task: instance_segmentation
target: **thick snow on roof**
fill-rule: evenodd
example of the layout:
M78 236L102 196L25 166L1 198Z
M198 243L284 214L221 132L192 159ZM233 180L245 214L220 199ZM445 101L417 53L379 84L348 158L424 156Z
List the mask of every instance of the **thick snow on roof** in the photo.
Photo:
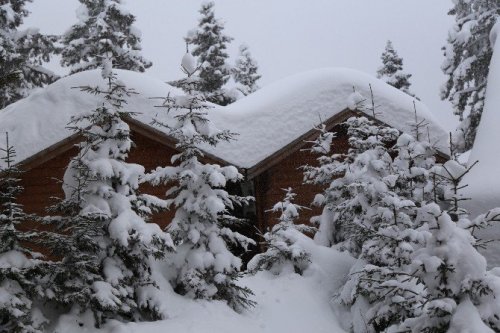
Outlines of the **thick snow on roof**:
M410 133L412 124L414 124L414 109L412 97L373 77L358 71L344 68L326 68L306 72L289 77L267 86L227 107L217 109L212 112L211 118L217 126L222 125L234 132L239 133L238 142L221 144L217 151L211 151L221 158L242 167L249 168L310 130L320 123L352 106L353 89L365 99L367 104L371 104L369 84L372 86L378 119L400 130ZM439 150L447 153L446 133L423 103L416 101L418 120L427 119L431 141L436 144Z
M217 128L230 130L238 134L237 141L222 144L216 148L205 147L207 151L239 167L248 168L253 166L310 130L322 120L325 120L346 109L352 101L353 88L366 98L370 96L369 83L372 87L379 119L394 127L404 131L410 131L410 124L414 123L413 98L375 78L357 71L346 69L322 69L304 73L287 78L265 87L253 94L227 107L218 107L209 111L209 117ZM53 84L32 94L27 98L11 105L0 111L0 147L6 146L1 133L9 132L10 141L17 149L17 161L21 161L63 140L73 134L66 127L72 116L94 109L100 104L100 98L72 88L87 85L105 85L98 70L79 73L62 79ZM116 70L119 78L127 87L135 89L138 94L129 98L125 110L140 113L134 117L146 124L150 124L157 115L164 121L169 121L165 111L156 107L162 102L151 97L165 97L168 92L178 93L178 90L161 81L139 73ZM446 151L443 138L447 136L427 109L421 102L416 103L419 120L423 118L427 119L432 140L438 142L438 146L442 151Z
M102 103L102 98L82 91L78 87L87 85L94 86L106 86L98 70L93 70L72 75L61 79L43 89L39 89L28 97L13 104L0 111L0 147L5 147L5 132L8 132L10 144L14 146L17 154L16 161L21 161L67 138L74 133L66 127L72 117L94 109ZM154 113L158 112L158 108L153 107L160 102L148 97L159 96L165 96L168 92L177 90L160 81L135 72L116 70L120 80L126 84L128 89L135 89L138 94L129 99L126 110L146 113L140 116L151 122Z

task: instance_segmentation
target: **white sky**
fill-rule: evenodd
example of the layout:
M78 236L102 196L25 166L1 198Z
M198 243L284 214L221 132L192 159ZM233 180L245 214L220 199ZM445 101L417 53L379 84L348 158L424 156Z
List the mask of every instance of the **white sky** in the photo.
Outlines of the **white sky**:
M226 21L226 33L234 38L230 51L234 57L239 44L246 43L259 64L263 85L305 70L323 67L350 67L374 75L381 63L380 58L387 39L391 39L398 53L403 57L405 70L413 74L412 89L431 109L449 131L457 124L449 103L440 101L439 90L445 79L440 69L443 58L441 48L445 43L447 32L454 20L446 14L452 4L451 0L216 0L216 16ZM201 0L126 0L126 5L137 18L136 26L143 32L143 55L154 62L148 73L163 80L180 78L179 62L185 50L183 38L188 30L196 26ZM78 0L35 0L29 7L32 13L25 25L39 27L43 32L61 34L76 21L75 11L79 5Z

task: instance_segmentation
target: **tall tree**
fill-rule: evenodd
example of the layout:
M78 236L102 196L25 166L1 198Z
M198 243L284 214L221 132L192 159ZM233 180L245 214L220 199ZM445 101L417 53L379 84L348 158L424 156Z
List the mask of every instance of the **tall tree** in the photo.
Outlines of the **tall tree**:
M186 42L192 46L191 53L197 57L200 68L199 75L200 83L197 89L203 94L208 101L218 104L223 105L231 103L232 99L228 94L223 87L229 79L231 72L230 67L227 63L228 55L226 49L232 38L224 34L224 23L215 18L214 10L215 2L204 2L201 7L200 12L201 16L197 28L190 32L186 38Z
M237 60L236 58L235 66L232 70L232 74L234 79L237 85L237 89L245 96L249 94L254 92L259 89L257 82L262 76L258 73L258 67L257 62L253 59L248 47L245 45L241 45L239 49L239 54Z
M500 0L478 0L474 1L464 0L457 0L448 14L455 16L455 23L448 33L447 45L443 48L445 59L442 65L442 70L448 78L441 90L441 98L449 100L453 104L454 112L459 118L461 122L457 131L454 136L454 143L459 152L463 152L472 148L484 105L484 99L490 62L492 54L492 49L489 38L490 31L499 16Z
M392 42L388 40L384 51L381 56L382 63L382 67L379 68L377 72L377 77L383 80L392 86L412 96L415 96L410 91L411 84L409 80L413 74L408 74L403 71L403 60L397 53L393 46Z
M23 30L19 29L23 22L24 18L28 16L29 12L25 7L27 2L31 2L31 0L0 0L0 70L1 76L5 78L10 77L17 76L16 80L6 80L0 87L0 109L15 101L27 96L32 89L39 87L52 82L57 79L57 76L42 66L44 63L50 60L50 56L54 51L54 43L57 37L40 34L37 29L31 28Z
M195 75L196 69L193 57L187 52L182 61L182 67L188 77L180 81L180 85L187 94L179 96L166 96L162 105L174 120L173 124L157 120L157 124L167 128L171 136L177 140L176 147L180 152L172 158L173 166L160 167L153 171L146 179L154 185L162 184L172 186L166 193L168 205L175 208L175 216L168 228L178 245L176 254L173 255L172 266L175 273L172 281L176 290L192 298L223 300L236 310L255 304L248 298L252 293L249 288L238 285L236 281L240 276L241 259L235 256L229 249L230 245L246 247L254 241L229 229L239 220L229 213L235 204L244 204L251 198L244 198L228 194L224 189L228 182L239 182L243 177L234 166L221 166L202 162L203 154L199 147L203 144L217 145L220 141L230 141L235 135L226 130L216 130L210 123L206 115L210 105L196 87L204 81Z
M129 128L124 119L131 114L122 107L132 92L119 82L111 67L110 59L104 61L105 69L101 72L105 81L105 86L81 87L83 91L102 96L102 103L94 110L72 119L71 125L86 139L79 146L80 152L69 164L64 177L65 198L55 208L62 216L48 219L59 233L47 233L45 243L61 260L52 272L49 299L80 314L88 310L94 314L95 325L99 326L108 319L131 320L152 320L161 318L157 287L152 277L152 258L161 258L174 247L169 235L165 233L155 223L147 223L146 219L152 208L150 203L160 203L157 198L138 194L139 179L144 175L144 166L125 162L132 145Z
M135 17L122 6L122 0L79 0L82 4L77 13L79 22L71 27L62 37L63 46L61 65L71 67L71 73L102 67L103 63L110 53L115 68L143 72L153 64L140 54L141 48L141 33L134 25Z
M38 260L39 254L35 252L26 245L28 241L33 241L35 234L31 231L23 231L18 227L21 223L35 219L23 211L22 206L16 203L16 198L23 190L19 183L21 171L14 165L15 149L10 145L7 135L6 147L0 149L2 163L5 167L0 167L0 296L0 332L30 333L41 332L45 321L40 311L35 308L34 301L40 294L38 283L47 265Z

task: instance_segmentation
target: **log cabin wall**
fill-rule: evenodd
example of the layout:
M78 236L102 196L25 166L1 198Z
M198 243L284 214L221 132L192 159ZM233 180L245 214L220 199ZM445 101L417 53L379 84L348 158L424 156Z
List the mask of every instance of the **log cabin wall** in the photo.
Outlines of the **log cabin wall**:
M292 153L276 164L268 168L264 171L254 178L258 226L259 230L264 232L278 222L279 213L274 213L269 211L275 204L283 199L285 192L282 190L290 186L297 195L295 203L308 208L300 211L300 217L297 223L301 223L308 224L311 218L321 214L321 208L313 206L311 204L316 194L323 193L324 188L315 185L303 184L303 171L301 167L305 165L317 166L316 158L320 156L307 151L312 145L306 141L312 141L318 136L316 135L304 140L301 146L295 148ZM330 131L336 132L337 136L332 140L332 153L346 153L348 149L348 137L341 125L335 125Z
M233 194L246 195L254 194L256 200L254 205L235 211L236 215L248 218L254 226L247 226L243 233L255 239L255 225L262 234L278 221L279 214L270 212L275 203L282 200L284 195L284 188L292 187L297 196L296 203L309 208L301 211L299 223L309 223L311 217L319 215L322 209L316 207L310 207L315 195L324 191L323 187L303 184L303 171L300 167L306 165L317 165L316 157L320 156L305 150L312 146L308 141L314 140L318 133L314 133L301 137L291 146L286 148L278 154L269 157L269 164L265 161L257 166L259 171L251 176L242 184L230 184L228 191ZM47 150L46 154L36 155L25 165L26 171L22 176L21 183L25 190L18 199L28 213L35 213L42 216L47 214L46 208L56 203L53 197L63 197L61 180L69 162L79 151L73 146L79 142L78 138L70 138L62 146ZM158 166L170 165L171 158L176 151L171 140L161 135L157 131L136 126L132 126L132 139L135 144L130 153L127 162L140 164L144 166L147 173ZM348 138L345 130L340 123L355 113L347 112L327 123L327 129L338 134L332 143L333 153L346 153L348 149ZM153 215L152 222L159 224L162 228L166 227L176 211L172 210ZM165 186L154 186L144 185L139 189L143 193L147 193L163 198L167 189ZM223 165L223 161L207 156L203 161ZM37 223L27 223L26 229L41 228ZM443 154L437 154L437 161L442 162L448 159Z
M46 208L56 203L55 197L64 198L61 180L62 180L66 169L71 159L77 155L78 151L74 144L76 142L70 142L68 147L61 147L64 151L47 160L40 164L26 170L22 175L20 185L24 187L24 192L18 197L18 202L23 205L26 212L33 213L42 216L47 214ZM127 160L130 163L136 163L144 165L147 172L159 166L165 166L170 164L171 156L177 152L175 150L136 132L132 132L132 139L135 145L132 149ZM139 188L141 192L151 194L163 198L167 189L164 185L155 187L148 185L143 185ZM163 213L154 215L152 221L157 223L162 227L166 227L173 216L174 211L168 211ZM25 228L38 228L38 224L30 224Z

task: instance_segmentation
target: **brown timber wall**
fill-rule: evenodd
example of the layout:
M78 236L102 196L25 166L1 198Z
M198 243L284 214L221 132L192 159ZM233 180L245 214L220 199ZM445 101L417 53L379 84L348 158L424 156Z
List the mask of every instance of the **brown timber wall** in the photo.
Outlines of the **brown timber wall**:
M24 206L26 212L35 213L42 216L47 214L46 208L52 205L57 201L52 197L63 197L62 185L61 181L68 164L73 157L77 155L78 150L74 147L68 147L69 149L61 153L41 164L28 170L22 175L21 184L24 188L24 192L18 197L18 202ZM144 165L146 171L150 171L158 166L162 166L169 165L171 157L175 152L175 150L135 132L131 136L136 146L131 150L127 162L132 163L138 163ZM166 186L159 186L155 187L146 185L140 187L140 192L155 195L163 199L166 191ZM164 228L167 225L173 216L173 211L168 211L161 214L155 214L152 220ZM38 224L28 224L25 228L37 228Z
M298 223L309 223L311 217L319 215L322 212L320 208L312 206L311 204L316 194L323 192L323 188L319 186L303 184L303 171L300 166L308 165L317 166L316 158L320 156L303 149L309 149L312 144L304 142L302 146L295 150L281 161L255 177L254 181L255 187L258 222L258 228L263 231L277 223L279 217L279 213L274 213L269 211L275 204L283 199L285 193L282 189L291 187L297 195L295 203L308 208L301 211ZM334 153L346 153L348 149L348 140L347 136L339 124L330 130L336 132L337 136L332 142L332 148ZM313 140L316 137L313 137L305 141Z

